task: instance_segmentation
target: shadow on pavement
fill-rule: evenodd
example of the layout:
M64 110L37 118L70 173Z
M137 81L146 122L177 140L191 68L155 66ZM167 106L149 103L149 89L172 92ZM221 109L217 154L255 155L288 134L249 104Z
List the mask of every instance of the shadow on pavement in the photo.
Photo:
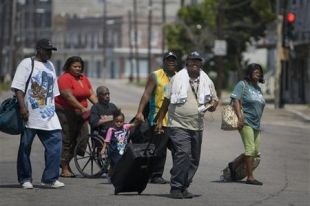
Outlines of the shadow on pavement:
M172 199L174 199L170 197L170 194L166 193L168 194L149 194L141 193L143 194L131 193L120 193L116 195L113 196L153 196L167 198ZM201 194L194 194L193 197L194 198L202 196Z
M30 190L28 189L24 189L18 184L9 184L5 185L0 185L0 189L17 189ZM39 185L35 185L34 183L33 187L34 185L34 189L50 189L54 190L56 188L52 188L47 186Z
M22 187L18 184L7 184L5 185L0 185L0 188L8 188L6 189L13 188L20 188Z
M210 182L217 183L225 183L223 184L228 183L232 183L245 184L245 181L227 181L215 180Z

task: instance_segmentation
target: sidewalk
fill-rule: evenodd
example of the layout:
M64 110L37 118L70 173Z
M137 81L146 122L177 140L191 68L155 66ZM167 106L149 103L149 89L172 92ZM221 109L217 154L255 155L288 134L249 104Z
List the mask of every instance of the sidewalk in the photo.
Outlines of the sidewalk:
M288 104L284 106L286 110L293 113L302 119L303 121L308 122L310 123L310 105L306 105L292 104Z

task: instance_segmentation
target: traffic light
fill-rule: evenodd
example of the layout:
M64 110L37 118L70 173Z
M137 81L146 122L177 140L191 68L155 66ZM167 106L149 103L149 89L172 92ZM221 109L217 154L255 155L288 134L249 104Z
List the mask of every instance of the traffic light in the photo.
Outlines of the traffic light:
M295 38L295 28L294 26L296 17L294 13L292 12L288 12L286 17L287 25L287 35L290 40L294 40Z
M283 46L288 47L290 41L294 41L295 39L295 25L296 16L294 12L288 11L290 12L287 12L283 21Z

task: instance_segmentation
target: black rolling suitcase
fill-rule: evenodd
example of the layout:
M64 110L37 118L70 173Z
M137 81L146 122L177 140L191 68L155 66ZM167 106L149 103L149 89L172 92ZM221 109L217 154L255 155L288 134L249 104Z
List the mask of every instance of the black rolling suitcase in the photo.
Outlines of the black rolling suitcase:
M111 181L115 189L113 194L117 194L123 192L138 192L138 194L144 191L148 182L152 169L150 162L156 159L157 157L155 149L155 144L148 142L150 143L128 143L126 147L125 151L122 157L119 162L115 165L111 179Z

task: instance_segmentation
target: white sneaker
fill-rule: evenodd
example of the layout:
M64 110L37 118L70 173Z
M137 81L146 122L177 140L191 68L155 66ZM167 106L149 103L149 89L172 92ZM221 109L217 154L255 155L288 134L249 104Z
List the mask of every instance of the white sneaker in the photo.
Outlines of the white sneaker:
M34 188L32 183L29 181L25 181L27 182L22 183L21 187L22 185L22 188L27 189L33 189Z
M108 185L109 184L111 184L112 183L111 178L108 174L106 177Z
M65 184L57 180L53 183L44 183L42 182L41 184L48 187L53 188L60 188L65 186Z

